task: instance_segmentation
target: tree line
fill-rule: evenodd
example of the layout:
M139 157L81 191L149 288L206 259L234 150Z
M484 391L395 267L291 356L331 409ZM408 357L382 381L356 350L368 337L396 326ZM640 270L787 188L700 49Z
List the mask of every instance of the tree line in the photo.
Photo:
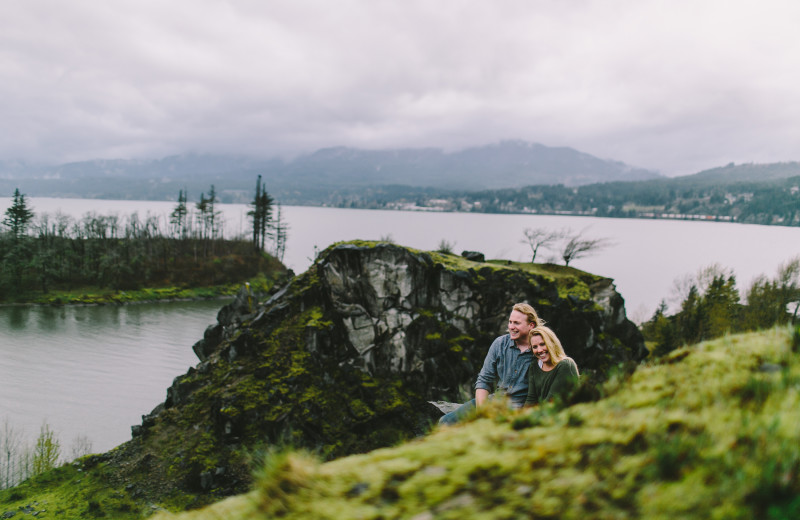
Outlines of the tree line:
M668 304L663 300L652 317L641 326L645 339L653 344L652 353L658 357L684 345L689 345L731 333L751 331L769 328L774 326L798 323L800 307L800 257L796 257L779 266L776 276L772 278L762 275L754 279L744 292L744 300L740 297L735 274L717 264L702 269L696 274L676 283L676 290L679 295L680 307L674 314L668 314Z
M289 228L282 219L281 210L262 185L260 175L249 215L253 231L251 240L244 236L224 238L224 224L214 185L191 207L185 190L180 190L176 206L166 221L158 216L134 214L123 216L88 213L78 220L59 213L36 215L24 195L17 189L2 221L4 232L0 234L0 301L15 298L26 292L34 291L46 294L53 289L70 290L86 287L96 287L123 290L174 285L207 286L234 283L276 267L269 262L283 259Z
M600 217L639 218L674 218L709 217L721 220L767 225L800 226L800 175L787 178L729 183L677 178L644 181L597 183L575 187L560 185L541 185L510 189L471 191L450 191L402 186L384 186L331 194L332 204L340 207L385 209L432 208L443 210L490 213L526 213L588 215Z

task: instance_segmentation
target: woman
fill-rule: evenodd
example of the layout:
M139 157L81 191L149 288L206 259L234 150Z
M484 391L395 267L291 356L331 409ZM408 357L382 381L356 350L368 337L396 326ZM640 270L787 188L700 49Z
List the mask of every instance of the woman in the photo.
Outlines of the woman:
M546 326L539 326L532 329L529 333L530 346L536 362L531 364L528 377L528 393L525 406L529 406L549 400L557 396L562 396L570 392L578 383L579 373L576 363L566 355L562 346L554 332Z

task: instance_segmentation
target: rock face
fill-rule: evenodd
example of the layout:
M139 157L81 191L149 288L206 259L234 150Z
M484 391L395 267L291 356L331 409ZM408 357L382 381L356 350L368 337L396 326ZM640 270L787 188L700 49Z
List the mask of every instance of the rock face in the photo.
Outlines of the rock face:
M352 352L347 361L372 374L395 373L416 384L416 389L432 399L444 396L454 399L458 388L473 381L492 340L504 332L508 315L514 302L527 302L533 305L541 317L556 331L567 351L582 368L602 370L622 361L642 359L646 354L640 331L626 318L623 298L615 291L612 280L557 266L539 266L539 272L530 272L517 266L466 261L458 258L419 252L388 244L373 246L344 244L331 249L317 264L320 286L341 336Z
M640 332L625 316L624 302L610 280L561 266L472 261L458 256L421 252L390 244L350 242L329 247L306 273L293 279L260 304L245 290L218 314L218 321L193 348L202 362L172 383L165 402L135 426L137 453L150 452L149 469L160 467L151 460L163 460L162 469L181 476L184 487L198 491L217 489L223 493L240 491L248 478L242 453L264 443L309 447L329 457L369 450L421 434L442 412L428 401L457 400L473 383L491 341L503 332L512 304L528 301L558 334L567 351L583 370L605 370L618 362L641 359L646 353Z

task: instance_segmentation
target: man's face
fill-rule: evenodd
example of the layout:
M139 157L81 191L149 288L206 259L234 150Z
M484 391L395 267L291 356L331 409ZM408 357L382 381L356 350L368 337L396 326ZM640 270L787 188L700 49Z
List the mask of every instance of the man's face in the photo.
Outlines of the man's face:
M515 310L511 312L508 323L508 329L510 337L514 342L521 341L526 342L529 331L534 327L534 323L529 323L526 315L518 311Z

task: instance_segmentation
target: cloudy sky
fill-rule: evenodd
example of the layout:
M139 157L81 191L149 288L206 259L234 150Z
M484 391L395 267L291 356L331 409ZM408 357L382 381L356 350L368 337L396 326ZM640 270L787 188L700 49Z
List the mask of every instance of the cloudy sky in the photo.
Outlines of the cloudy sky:
M3 0L0 4L0 159L57 162L102 158L152 158L187 152L285 156L340 145L364 148L435 147L451 150L515 139L571 148L671 175L686 174L729 163L800 160L800 2L773 0L569 0L230 0Z

